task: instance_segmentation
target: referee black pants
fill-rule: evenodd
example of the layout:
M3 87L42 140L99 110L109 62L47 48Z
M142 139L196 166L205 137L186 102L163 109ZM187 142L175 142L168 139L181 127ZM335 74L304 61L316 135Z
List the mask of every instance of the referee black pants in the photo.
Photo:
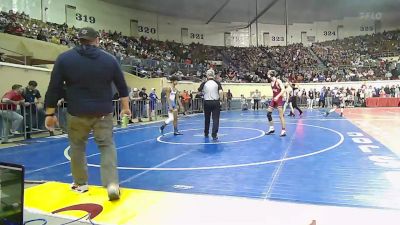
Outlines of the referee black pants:
M301 109L298 107L297 102L297 97L292 97L292 106L293 108L298 110L301 115L303 113Z
M254 99L254 103L253 110L257 110L255 109L259 110L259 101L261 100L257 99Z
M219 124L220 112L221 108L219 100L205 100L204 103L205 127L204 125L204 134L207 135L209 134L210 121L211 115L212 117L213 122L212 133L212 137L217 137L218 130L219 128Z

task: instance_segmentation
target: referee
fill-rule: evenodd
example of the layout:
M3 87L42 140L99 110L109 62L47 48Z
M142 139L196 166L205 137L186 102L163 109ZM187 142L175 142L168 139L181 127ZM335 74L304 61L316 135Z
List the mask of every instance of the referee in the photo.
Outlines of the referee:
M204 100L204 112L205 118L204 137L208 137L209 133L210 121L211 114L212 116L213 122L212 135L213 141L217 141L218 139L219 120L220 116L221 105L220 101L222 100L223 93L221 83L215 80L215 74L214 70L210 69L206 72L207 81L203 82L198 89L198 91L203 92Z

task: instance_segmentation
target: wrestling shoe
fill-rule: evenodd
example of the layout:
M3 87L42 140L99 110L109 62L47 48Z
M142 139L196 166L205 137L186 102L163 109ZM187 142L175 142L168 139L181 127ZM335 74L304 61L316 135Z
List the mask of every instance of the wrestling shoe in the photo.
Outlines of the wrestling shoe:
M275 132L274 128L270 128L268 132L265 133L265 135L269 135L274 133Z

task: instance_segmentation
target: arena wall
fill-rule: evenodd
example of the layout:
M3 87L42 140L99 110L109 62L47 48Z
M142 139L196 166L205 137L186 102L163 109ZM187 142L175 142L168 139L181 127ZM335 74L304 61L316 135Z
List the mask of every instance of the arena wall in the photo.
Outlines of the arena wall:
M47 90L48 85L50 80L51 70L44 68L33 67L7 63L0 63L0 95L1 95L10 90L13 84L20 84L26 87L30 80L35 80L38 84L38 90L44 95ZM125 74L125 78L129 87L132 88L136 87L140 89L140 88L145 87L149 92L152 88L156 88L156 90L161 90L161 87L167 82L164 78L150 79L145 79L126 73Z
M45 60L49 61L53 61L57 58L59 54L69 49L67 46L55 44L49 42L45 42L33 39L26 38L8 34L0 33L0 47L17 52L17 54L11 52L7 52L7 56L8 55L20 56L20 54L37 59Z
M12 85L19 84L25 87L31 79L37 81L38 85L37 89L38 89L43 96L45 92L49 83L50 77L50 70L42 68L39 68L14 64L4 63L0 63L0 94L1 96L8 91L11 90Z

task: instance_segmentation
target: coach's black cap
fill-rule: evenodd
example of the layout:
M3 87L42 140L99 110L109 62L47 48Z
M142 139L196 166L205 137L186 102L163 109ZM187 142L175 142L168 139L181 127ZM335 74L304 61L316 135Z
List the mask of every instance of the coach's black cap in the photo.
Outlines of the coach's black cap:
M97 39L95 38L99 37L99 33L97 31L90 27L84 27L86 28L82 28L79 30L78 37L79 39L92 40Z

